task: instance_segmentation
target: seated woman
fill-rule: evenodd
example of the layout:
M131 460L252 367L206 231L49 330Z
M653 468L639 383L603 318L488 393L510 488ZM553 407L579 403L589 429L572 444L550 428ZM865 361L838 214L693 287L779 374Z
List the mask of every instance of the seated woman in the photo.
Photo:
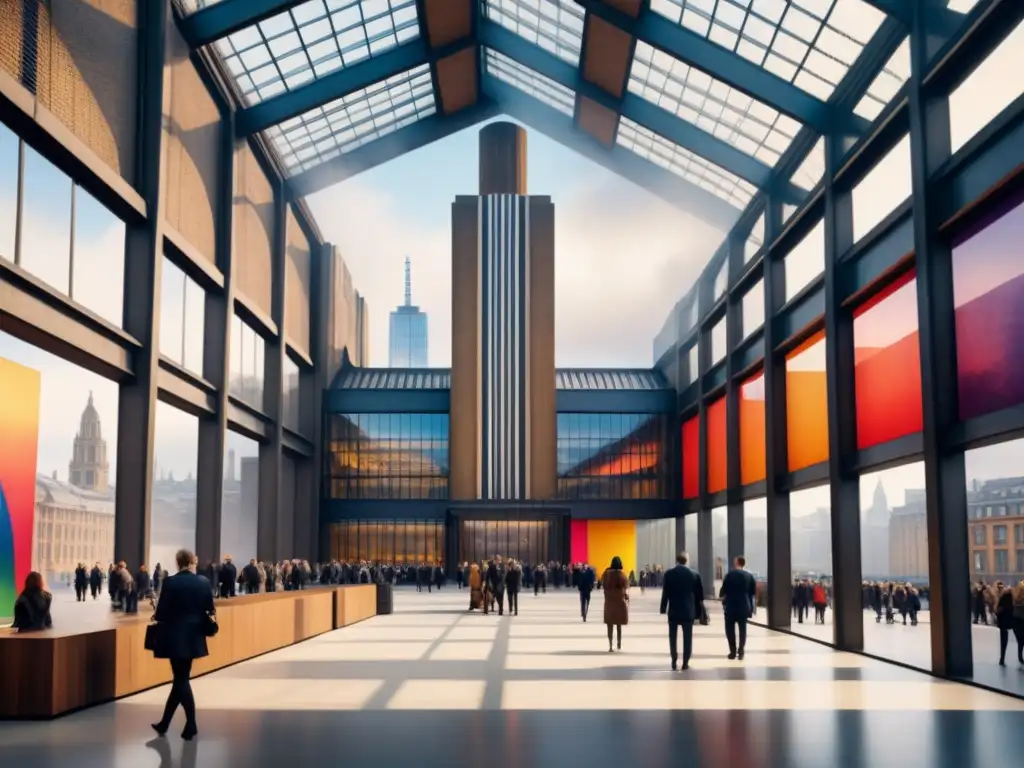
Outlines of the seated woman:
M39 572L31 571L26 578L23 591L16 601L14 607L14 620L12 626L20 632L44 630L52 627L52 619L50 613L50 608L52 601L52 595L44 589L42 576Z

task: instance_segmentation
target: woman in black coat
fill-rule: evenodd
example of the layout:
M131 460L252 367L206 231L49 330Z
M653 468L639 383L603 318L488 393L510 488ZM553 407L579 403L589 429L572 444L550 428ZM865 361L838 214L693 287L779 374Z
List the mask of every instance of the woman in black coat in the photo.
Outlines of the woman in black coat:
M187 550L179 550L175 558L179 571L176 575L165 579L154 616L159 628L153 650L156 657L170 659L173 678L162 719L152 726L160 736L164 736L180 703L184 709L187 721L181 738L191 740L197 733L195 704L190 682L190 677L193 659L208 656L207 639L208 627L215 613L211 584L207 578L193 573L197 558Z
M14 614L12 626L20 632L44 630L52 627L52 619L50 613L50 608L52 601L52 595L44 589L42 576L39 572L31 571L26 578L23 591L14 604Z

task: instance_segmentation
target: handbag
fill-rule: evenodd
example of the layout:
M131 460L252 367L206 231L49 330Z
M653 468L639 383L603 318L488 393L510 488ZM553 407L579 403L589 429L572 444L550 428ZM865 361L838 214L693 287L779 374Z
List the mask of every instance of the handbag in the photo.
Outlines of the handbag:
M219 630L219 626L214 613L205 613L202 628L204 636L209 638L215 636Z
M704 604L702 602L700 606L700 611L699 624L702 626L708 626L710 622L709 615Z

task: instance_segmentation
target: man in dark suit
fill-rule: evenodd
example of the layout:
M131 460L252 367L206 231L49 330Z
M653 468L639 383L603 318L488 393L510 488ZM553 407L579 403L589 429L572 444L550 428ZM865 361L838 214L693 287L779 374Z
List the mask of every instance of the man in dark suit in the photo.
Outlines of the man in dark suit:
M488 566L487 573L487 580L493 595L497 603L499 616L503 615L505 587L505 580L506 570L499 555L495 557Z
M735 568L725 575L719 595L722 600L725 617L725 632L729 647L729 659L743 659L747 632L747 621L753 613L756 595L756 583L753 577L745 568L745 557L739 556L734 560ZM739 643L737 648L736 635L737 624L739 628Z
M592 593L596 580L596 575L593 569L587 564L583 564L577 578L577 587L579 591L582 621L586 623Z
M188 550L181 550L175 555L179 573L165 580L153 619L161 626L154 652L155 657L170 659L173 679L172 684L161 720L152 726L161 737L165 734L179 704L185 709L186 722L182 738L190 741L197 733L195 704L190 682L190 676L193 659L208 656L207 633L204 629L207 615L213 616L215 611L211 584L205 577L194 573L196 558Z
M237 575L237 567L233 564L231 555L226 555L218 573L219 577L219 585L220 589L219 593L221 598L235 597L236 593Z
M518 563L513 560L509 564L505 577L505 585L508 596L508 605L510 614L518 615L518 596L522 582L522 571Z
M90 572L89 581L90 590L93 600L96 600L103 581L103 575L98 561Z
M689 554L682 552L677 557L677 565L665 573L660 609L661 614L668 616L671 663L674 672L677 668L677 630L682 627L683 641L683 660L682 669L687 671L692 653L692 639L693 623L704 613L703 598L703 587L699 574L687 566Z

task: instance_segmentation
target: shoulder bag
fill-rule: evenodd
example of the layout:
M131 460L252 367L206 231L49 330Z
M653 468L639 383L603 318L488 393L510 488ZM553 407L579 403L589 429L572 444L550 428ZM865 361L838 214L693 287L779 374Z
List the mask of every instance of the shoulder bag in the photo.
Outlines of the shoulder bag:
M218 633L219 627L215 613L205 613L202 625L203 634L207 637L213 637Z

